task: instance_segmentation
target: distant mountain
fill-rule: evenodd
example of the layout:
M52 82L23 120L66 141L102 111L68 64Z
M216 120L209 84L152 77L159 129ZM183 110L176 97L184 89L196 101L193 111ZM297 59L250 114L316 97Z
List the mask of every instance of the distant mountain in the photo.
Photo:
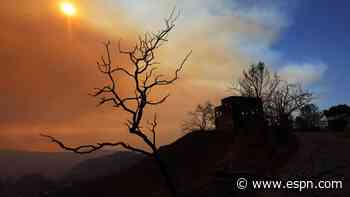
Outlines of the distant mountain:
M70 170L65 177L64 180L68 180L72 182L79 181L86 181L94 179L100 177L108 176L111 174L115 174L128 168L131 167L143 158L143 156L139 154L133 152L127 151L121 151L111 154L90 159L85 160L81 162Z
M16 178L29 175L36 174L41 174L50 178L58 178L66 174L72 168L77 165L82 161L111 153L110 151L103 152L103 151L92 154L82 155L77 154L68 152L31 152L27 151L7 150L0 150L0 177L5 177Z
M131 167L143 158L141 155L132 152L120 151L115 152L107 151L84 155L82 155L66 152L51 153L49 152L33 152L6 150L0 150L0 197L26 196L28 197L47 196L47 194L77 184L81 184L99 178L113 174L116 174Z

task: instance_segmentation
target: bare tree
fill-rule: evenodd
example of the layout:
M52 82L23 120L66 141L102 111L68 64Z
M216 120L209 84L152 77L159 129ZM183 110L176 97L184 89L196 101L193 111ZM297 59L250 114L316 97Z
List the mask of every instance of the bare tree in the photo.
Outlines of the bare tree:
M141 37L135 46L129 50L123 50L119 41L118 49L120 53L128 56L133 68L127 68L113 65L111 55L111 42L105 43L106 56L102 56L100 60L97 64L99 70L109 80L109 84L101 88L96 88L96 92L91 95L100 99L99 105L110 103L115 108L120 108L131 116L126 123L129 133L138 137L149 147L149 150L144 150L123 142L104 142L88 145L83 145L75 147L70 147L66 145L61 141L49 135L42 135L66 150L81 154L91 153L104 147L111 146L121 146L129 150L144 154L155 161L164 177L172 196L176 196L176 190L167 170L166 166L160 157L159 148L156 143L157 116L155 114L153 120L146 122L149 127L145 129L146 125L143 123L144 111L146 107L162 104L169 96L169 94L163 96L156 100L151 100L152 96L151 91L156 88L161 87L165 87L173 83L179 78L179 74L182 70L185 63L189 58L191 51L186 55L171 77L167 77L157 72L159 63L155 62L155 51L161 46L168 41L168 34L174 29L176 20L179 15L175 16L175 8L170 15L165 21L165 27L158 32L148 33ZM120 93L118 85L117 74L123 74L131 80L133 85L129 96L123 97ZM151 137L146 134L151 133Z
M254 64L250 65L249 69L242 72L242 77L238 80L238 84L235 80L232 84L231 89L235 92L243 96L254 97L261 99L263 103L271 100L271 97L274 93L280 82L280 80L277 74L272 74L263 62L259 62L258 64Z
M202 130L207 130L215 128L215 116L214 105L208 101L205 104L201 105L202 104L197 105L196 109L195 110L188 113L188 119L185 120L182 125L182 129L185 131Z
M261 100L263 104L265 119L267 119L269 123L275 126L280 125L287 124L288 119L291 114L295 111L300 109L307 104L311 102L312 98L312 94L303 89L301 85L295 84L291 84L285 81L281 80L277 73L272 74L263 62L259 62L258 64L254 64L250 66L248 70L244 70L241 77L238 81L238 83L232 83L231 89L236 93L238 92L241 96L255 97Z
M272 96L270 103L269 101L266 113L268 113L273 121L272 124L279 125L285 125L287 120L295 111L299 110L312 101L312 93L308 92L309 91L304 90L300 84L290 84L287 82L282 82L278 88Z

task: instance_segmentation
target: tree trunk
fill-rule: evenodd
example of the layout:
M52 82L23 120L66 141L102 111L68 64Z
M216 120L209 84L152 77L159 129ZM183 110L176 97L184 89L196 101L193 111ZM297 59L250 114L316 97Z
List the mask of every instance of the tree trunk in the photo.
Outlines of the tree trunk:
M171 178L167 170L167 168L166 166L161 159L159 154L157 153L155 153L154 156L155 161L160 169L161 173L163 176L165 180L167 186L172 197L177 197L177 194L175 186L171 179Z

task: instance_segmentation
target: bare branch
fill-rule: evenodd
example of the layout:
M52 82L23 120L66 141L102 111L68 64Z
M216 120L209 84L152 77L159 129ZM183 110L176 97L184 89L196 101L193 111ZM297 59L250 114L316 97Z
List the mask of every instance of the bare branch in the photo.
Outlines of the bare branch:
M91 153L100 149L107 146L111 146L113 147L117 146L121 146L125 148L126 149L144 154L148 156L152 155L152 154L148 152L141 149L136 148L129 145L123 142L111 143L108 142L98 143L95 145L83 145L76 147L70 147L65 145L64 143L57 139L51 136L43 134L40 134L40 136L47 138L49 138L52 142L57 144L58 145L63 149L69 151L80 154L86 154Z
M133 78L135 76L133 74L129 73L130 72L125 69L120 67L118 67L113 69L112 68L111 73L114 73L120 71L124 73Z
M147 104L153 105L157 105L162 103L166 101L166 100L170 95L171 94L167 94L167 95L161 98L160 100L156 101L147 101Z
M185 57L182 61L181 63L175 71L175 73L174 77L168 80L164 80L158 79L163 76L161 75L156 76L153 83L148 86L145 87L145 89L147 89L151 88L155 86L162 86L171 84L177 80L178 78L179 72L181 72L183 68L184 65L192 53L192 49Z
M157 120L157 116L155 112L153 122L148 122L149 125L151 125L151 128L148 129L152 132L153 136L153 143L156 147L156 128L158 123Z

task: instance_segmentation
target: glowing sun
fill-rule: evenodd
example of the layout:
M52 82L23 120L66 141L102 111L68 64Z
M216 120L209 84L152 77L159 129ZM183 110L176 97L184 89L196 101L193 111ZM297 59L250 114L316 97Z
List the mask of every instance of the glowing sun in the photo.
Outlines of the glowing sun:
M76 9L75 5L69 2L62 2L60 5L60 9L62 12L64 14L68 16L74 16L76 13Z

